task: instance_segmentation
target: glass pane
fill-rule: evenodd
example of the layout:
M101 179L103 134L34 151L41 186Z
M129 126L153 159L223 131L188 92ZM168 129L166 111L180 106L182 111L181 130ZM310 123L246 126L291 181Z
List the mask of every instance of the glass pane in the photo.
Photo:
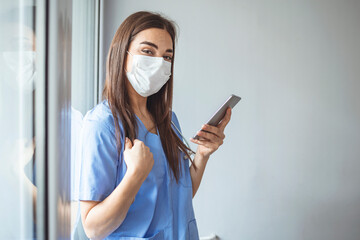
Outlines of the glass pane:
M0 129L0 180L2 196L0 200L0 210L1 214L0 223L0 239L34 239L36 218L35 212L36 196L35 167L34 169L35 160L34 156L35 146L34 136L35 102L36 54L35 37L35 6L26 1L0 1L0 30L2 34L0 40Z
M82 120L87 111L93 107L95 102L95 71L96 67L95 62L95 53L96 11L96 5L94 0L79 0L73 2L72 47L72 65L71 98L71 171L72 175L71 184L72 189L71 194L72 205L71 208L72 215L71 219L72 231L73 233L77 221L79 220L78 197L78 191L80 175L80 159L78 156L77 146L79 145L79 137L82 125ZM81 231L77 234L81 235Z

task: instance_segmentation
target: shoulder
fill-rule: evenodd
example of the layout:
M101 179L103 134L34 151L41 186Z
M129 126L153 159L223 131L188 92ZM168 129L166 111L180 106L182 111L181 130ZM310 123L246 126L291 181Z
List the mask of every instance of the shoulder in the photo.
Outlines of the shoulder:
M91 110L87 112L83 120L84 128L87 129L94 131L105 131L110 133L115 134L115 128L114 119L112 113L106 100L104 100L96 106ZM121 124L120 123L120 128L122 128Z
M180 125L179 124L177 116L174 111L171 111L171 121L173 121L176 125Z
M177 129L181 131L180 125L178 120L177 116L174 111L171 111L172 117L171 122L172 120L172 122L175 126Z

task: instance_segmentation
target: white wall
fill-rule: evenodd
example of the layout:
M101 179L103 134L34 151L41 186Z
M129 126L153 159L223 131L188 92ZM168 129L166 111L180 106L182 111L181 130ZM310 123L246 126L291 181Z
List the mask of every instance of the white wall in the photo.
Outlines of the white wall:
M215 233L222 239L293 239L348 239L360 239L360 97L359 93L360 87L360 5L360 1L308 0L287 1L267 0L257 1L245 0L231 1L209 0L193 1L105 0L103 4L102 52L104 64L108 48L115 31L124 19L133 12L141 10L150 10L163 12L178 23L180 32L175 61L175 76L174 107L185 135L191 137L230 93L240 95L243 99L234 110L231 123L226 130L225 144L211 157L201 187L194 200L194 206L201 236Z

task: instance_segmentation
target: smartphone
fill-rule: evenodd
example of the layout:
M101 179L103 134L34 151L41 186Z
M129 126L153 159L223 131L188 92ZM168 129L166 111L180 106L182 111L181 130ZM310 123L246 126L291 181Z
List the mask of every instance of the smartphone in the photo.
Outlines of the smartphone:
M234 107L241 99L240 97L233 94L229 96L229 97L219 108L208 121L207 124L213 126L217 126L221 120L222 120L226 113L226 111L230 106L230 108L234 108ZM200 136L196 135L192 138L198 140Z

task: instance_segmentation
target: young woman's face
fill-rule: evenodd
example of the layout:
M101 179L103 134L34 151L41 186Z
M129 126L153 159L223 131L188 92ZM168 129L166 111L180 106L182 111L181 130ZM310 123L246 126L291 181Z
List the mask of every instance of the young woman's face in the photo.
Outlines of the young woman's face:
M170 34L166 30L155 28L151 28L142 31L137 34L132 42L131 42L128 50L131 54L126 55L126 71L129 72L132 70L132 55L143 55L157 57L163 57L167 61L171 62L173 55L173 43Z

